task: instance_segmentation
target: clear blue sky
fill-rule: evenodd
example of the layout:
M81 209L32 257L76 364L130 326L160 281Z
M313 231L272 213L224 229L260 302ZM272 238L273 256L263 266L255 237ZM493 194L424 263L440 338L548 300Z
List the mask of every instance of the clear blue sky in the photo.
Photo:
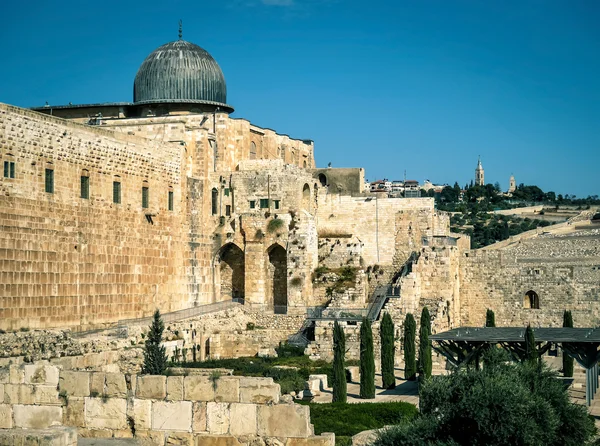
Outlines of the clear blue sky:
M318 166L365 167L367 179L401 179L405 169L410 179L463 185L473 178L478 154L482 157L487 182L498 182L506 190L511 172L519 182L581 197L600 193L600 0L423 0L399 1L308 0L122 1L4 1L0 21L0 101L21 106L56 104L131 101L133 80L140 64L155 47L177 38L178 19L184 19L184 39L202 46L214 56L226 76L229 103L237 109L234 115L294 137L314 139Z

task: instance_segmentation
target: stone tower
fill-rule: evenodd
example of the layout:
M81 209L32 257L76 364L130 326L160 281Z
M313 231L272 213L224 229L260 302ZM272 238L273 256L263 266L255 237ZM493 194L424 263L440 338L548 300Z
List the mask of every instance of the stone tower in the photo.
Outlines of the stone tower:
M511 175L509 180L509 184L508 193L513 193L516 189L516 181L514 175Z
M484 170L481 163L480 156L478 159L478 164L475 173L475 185L483 186L485 184L484 179Z

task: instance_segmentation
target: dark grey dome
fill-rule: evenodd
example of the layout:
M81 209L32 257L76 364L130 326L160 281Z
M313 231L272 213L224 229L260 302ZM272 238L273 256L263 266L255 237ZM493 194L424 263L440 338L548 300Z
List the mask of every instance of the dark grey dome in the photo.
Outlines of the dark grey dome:
M208 52L195 44L182 40L178 40L161 46L151 53L144 61L137 72L134 83L134 103L162 103L166 102L183 103L202 103L226 106L226 83L222 72L218 64Z

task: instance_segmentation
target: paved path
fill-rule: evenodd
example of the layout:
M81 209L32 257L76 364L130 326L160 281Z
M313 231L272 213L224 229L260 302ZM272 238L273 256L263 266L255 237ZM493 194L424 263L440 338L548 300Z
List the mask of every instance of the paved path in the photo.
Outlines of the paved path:
M416 381L406 381L402 379L403 373L401 369L395 369L396 381L396 389L386 390L381 388L381 374L377 372L375 377L376 389L376 395L375 399L367 400L359 398L360 390L360 384L354 382L348 383L347 388L348 403L383 402L405 401L418 406L419 397L418 396L418 385ZM327 403L332 401L332 387L322 392L319 396L315 396L313 402L322 403Z

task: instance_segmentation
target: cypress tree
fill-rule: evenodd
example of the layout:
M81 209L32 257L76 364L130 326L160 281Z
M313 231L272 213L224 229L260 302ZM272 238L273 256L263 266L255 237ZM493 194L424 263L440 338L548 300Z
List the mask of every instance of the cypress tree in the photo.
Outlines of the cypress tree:
M486 316L486 320L485 327L495 327L495 315L492 309L487 309Z
M360 335L360 397L364 399L371 399L375 398L375 368L373 344L373 338L370 319L364 317L361 324Z
M431 343L428 336L431 334L431 324L430 315L427 307L424 307L422 311L420 326L420 331L418 367L419 373L421 380L430 378L432 373L432 352Z
M408 313L406 316L404 324L404 349L405 371L405 380L414 380L416 376L415 343L416 327L416 323L412 314Z
M537 363L538 357L538 353L536 347L534 335L533 331L530 325L528 325L525 334L525 360L534 364Z
M563 348L563 375L566 377L573 377L574 363L573 358L565 353ZM572 315L570 311L565 310L563 316L563 327L572 328L573 326L573 320Z
M144 357L144 364L142 368L142 374L164 375L166 371L167 357L165 347L161 345L164 326L159 310L157 309L154 314L152 323L145 342Z
M394 363L395 365L394 325L391 316L386 312L383 317L380 327L381 347L381 361L382 383L382 387L385 389L391 389L395 388L395 382Z
M345 336L342 328L336 320L334 324L333 341L334 343L333 348L334 352L333 369L333 402L340 402L345 403L347 399L347 389L345 365Z

